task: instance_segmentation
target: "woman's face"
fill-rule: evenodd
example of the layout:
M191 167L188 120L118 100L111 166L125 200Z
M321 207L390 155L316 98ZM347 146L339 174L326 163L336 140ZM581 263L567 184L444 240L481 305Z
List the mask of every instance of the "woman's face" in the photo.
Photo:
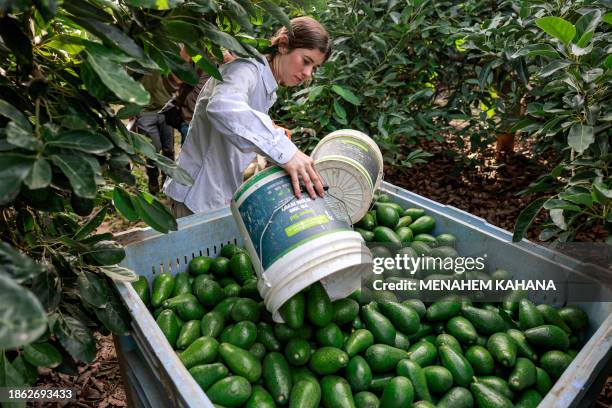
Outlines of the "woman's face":
M317 49L296 48L287 53L280 53L276 55L275 73L276 78L280 85L287 86L295 86L300 84L311 77L315 69L323 63L325 59L325 55Z

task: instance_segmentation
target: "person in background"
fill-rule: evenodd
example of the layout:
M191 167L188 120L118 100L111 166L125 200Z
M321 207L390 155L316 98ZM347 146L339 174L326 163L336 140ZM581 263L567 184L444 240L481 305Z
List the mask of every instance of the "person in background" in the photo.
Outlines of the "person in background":
M241 183L243 171L260 152L285 169L291 178L295 196L301 197L300 178L311 198L324 194L322 182L314 167L314 161L298 149L286 135L284 128L275 127L267 112L276 100L276 89L280 86L296 86L310 79L315 69L327 60L331 52L331 40L325 28L313 18L299 17L291 20L292 33L283 26L271 40L271 53L264 58L239 58L221 67L222 81L211 78L200 92L186 140L178 159L178 164L190 174L194 181L192 186L184 186L171 179L166 180L164 192L171 200L171 209L176 218L196 213L206 212L228 205L234 193Z
M174 161L174 130L166 123L164 115L158 112L173 95L177 91L179 82L173 75L165 76L158 72L153 72L142 77L140 81L143 86L149 93L151 97L150 102L141 112L136 118L135 125L136 131L149 137L157 152ZM164 174L160 183L160 171L148 158L146 167L148 179L148 188L150 193L154 195L160 191L160 187L164 182Z

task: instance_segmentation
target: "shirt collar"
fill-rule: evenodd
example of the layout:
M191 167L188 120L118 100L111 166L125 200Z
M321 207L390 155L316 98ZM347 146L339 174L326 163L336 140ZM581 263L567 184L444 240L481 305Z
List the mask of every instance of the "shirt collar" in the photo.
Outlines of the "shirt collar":
M263 75L264 85L268 94L272 94L279 87L274 77L266 57L262 55L264 63L264 68Z

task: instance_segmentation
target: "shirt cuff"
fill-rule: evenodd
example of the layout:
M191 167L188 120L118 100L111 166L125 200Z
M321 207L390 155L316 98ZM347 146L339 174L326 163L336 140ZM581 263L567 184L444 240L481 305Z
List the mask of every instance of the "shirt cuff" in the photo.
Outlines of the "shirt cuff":
M287 138L283 129L274 129L281 134L277 143L273 146L271 150L268 154L273 161L280 165L284 164L291 160L298 150L294 143L289 139Z

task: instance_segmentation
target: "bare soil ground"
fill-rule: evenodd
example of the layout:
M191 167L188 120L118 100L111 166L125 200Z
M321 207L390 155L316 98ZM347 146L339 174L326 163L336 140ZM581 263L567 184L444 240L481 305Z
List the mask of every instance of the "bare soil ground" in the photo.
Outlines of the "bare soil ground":
M36 387L71 388L76 389L77 395L77 402L56 403L29 403L31 407L41 408L60 407L104 408L113 407L124 407L128 406L114 344L111 335L104 336L99 333L95 333L97 352L95 361L88 365L79 365L78 370L78 375L71 376L48 369L39 369L39 380Z

